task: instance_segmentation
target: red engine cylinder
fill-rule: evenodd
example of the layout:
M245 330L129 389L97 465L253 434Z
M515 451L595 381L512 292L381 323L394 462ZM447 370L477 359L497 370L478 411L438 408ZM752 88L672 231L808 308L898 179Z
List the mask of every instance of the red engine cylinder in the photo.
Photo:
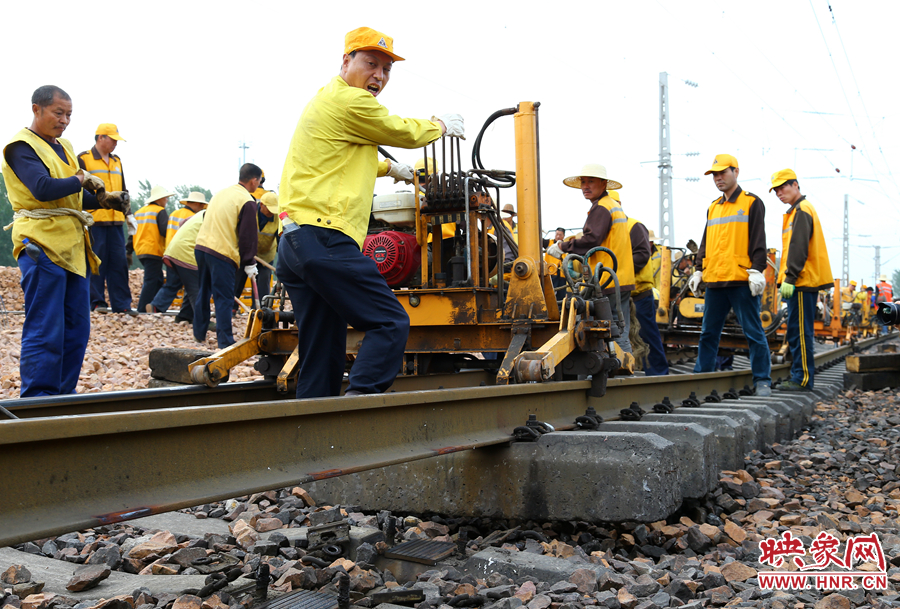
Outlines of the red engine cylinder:
M419 270L421 262L421 252L414 235L395 231L387 231L365 237L362 253L375 261L380 272L390 287L401 287L407 284L414 274Z

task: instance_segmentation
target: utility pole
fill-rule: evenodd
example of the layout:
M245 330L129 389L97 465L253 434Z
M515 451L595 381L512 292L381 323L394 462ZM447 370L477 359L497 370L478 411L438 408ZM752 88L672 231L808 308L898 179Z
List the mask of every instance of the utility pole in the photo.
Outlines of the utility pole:
M845 193L844 200L843 233L843 258L841 282L841 286L848 286L850 281L849 274L849 221L848 204L849 196Z
M246 163L246 151L249 147L243 140L239 146L239 149L242 149L242 161L241 166Z
M667 72L660 72L659 77L660 100L659 173L659 233L658 237L662 244L670 246L674 244L674 229L672 199L672 173L670 135L668 91L668 76Z
M879 245L874 246L875 252L875 273L874 278L877 283L881 274L881 246Z

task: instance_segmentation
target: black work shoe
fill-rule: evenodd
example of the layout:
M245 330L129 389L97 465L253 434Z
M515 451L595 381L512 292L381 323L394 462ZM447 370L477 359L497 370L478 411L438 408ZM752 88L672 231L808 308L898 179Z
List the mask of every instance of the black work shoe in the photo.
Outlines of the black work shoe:
M793 391L791 392L809 391L809 388L802 385L792 380L788 380L781 383L777 388L778 390L783 391Z

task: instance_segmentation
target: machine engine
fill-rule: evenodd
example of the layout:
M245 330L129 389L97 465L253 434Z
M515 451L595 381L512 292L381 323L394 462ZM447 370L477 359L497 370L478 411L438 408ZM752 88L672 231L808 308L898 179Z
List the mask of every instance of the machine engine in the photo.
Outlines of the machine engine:
M385 231L365 237L362 253L375 261L380 272L391 288L404 287L420 269L421 261L421 251L417 243L415 235L397 231Z

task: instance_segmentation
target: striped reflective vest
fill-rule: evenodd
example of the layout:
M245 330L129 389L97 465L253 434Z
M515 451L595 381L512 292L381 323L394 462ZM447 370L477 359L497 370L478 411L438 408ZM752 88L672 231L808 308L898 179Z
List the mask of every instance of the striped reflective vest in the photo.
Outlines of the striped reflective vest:
M171 241L175 234L183 224L196 213L188 207L182 207L171 214L168 218L165 242L166 248L171 242Z
M134 251L139 256L149 256L162 257L165 250L166 238L160 234L157 217L165 208L155 203L151 203L138 210L135 214L138 226L134 239Z
M262 260L268 263L272 263L276 257L277 249L277 241L276 237L280 231L281 225L279 217L275 214L258 232L258 245L257 256ZM259 207L263 207L261 203Z
M816 210L808 200L804 199L791 207L783 217L782 252L778 277L778 284L784 283L788 274L793 275L795 268L802 268L794 284L796 288L806 291L816 291L829 288L833 285L833 277L824 236ZM802 242L795 238L795 227ZM795 248L800 250L799 257L793 253ZM802 257L805 248L805 262Z
M124 191L124 177L121 159L115 154L109 154L109 163L105 162L97 149L93 146L91 150L82 152L78 156L79 163L84 169L104 181L106 192ZM123 212L107 209L89 210L95 221L95 226L112 225L121 225L125 222Z
M705 238L705 251L703 259L703 280L708 284L722 284L728 282L749 282L748 271L752 265L749 250L749 234L750 210L759 200L755 195L742 190L733 202L725 200L721 197L712 203L708 211Z
M609 232L601 245L611 250L617 259L617 267L616 274L622 291L633 291L635 282L635 277L628 224L628 219L619 203L608 195L599 200L596 204L605 207L610 213L612 220ZM612 259L604 252L597 252L590 257L589 264L593 270L598 263L612 269ZM610 283L603 292L607 293L614 291L614 283ZM608 276L601 278L601 284L605 282Z
M634 282L635 286L634 291L634 295L653 289L654 285L654 280L652 264L648 261L641 269L634 274ZM631 247L631 238L630 240L631 231L635 224L641 224L636 218L628 218L626 224L629 237L629 247Z

